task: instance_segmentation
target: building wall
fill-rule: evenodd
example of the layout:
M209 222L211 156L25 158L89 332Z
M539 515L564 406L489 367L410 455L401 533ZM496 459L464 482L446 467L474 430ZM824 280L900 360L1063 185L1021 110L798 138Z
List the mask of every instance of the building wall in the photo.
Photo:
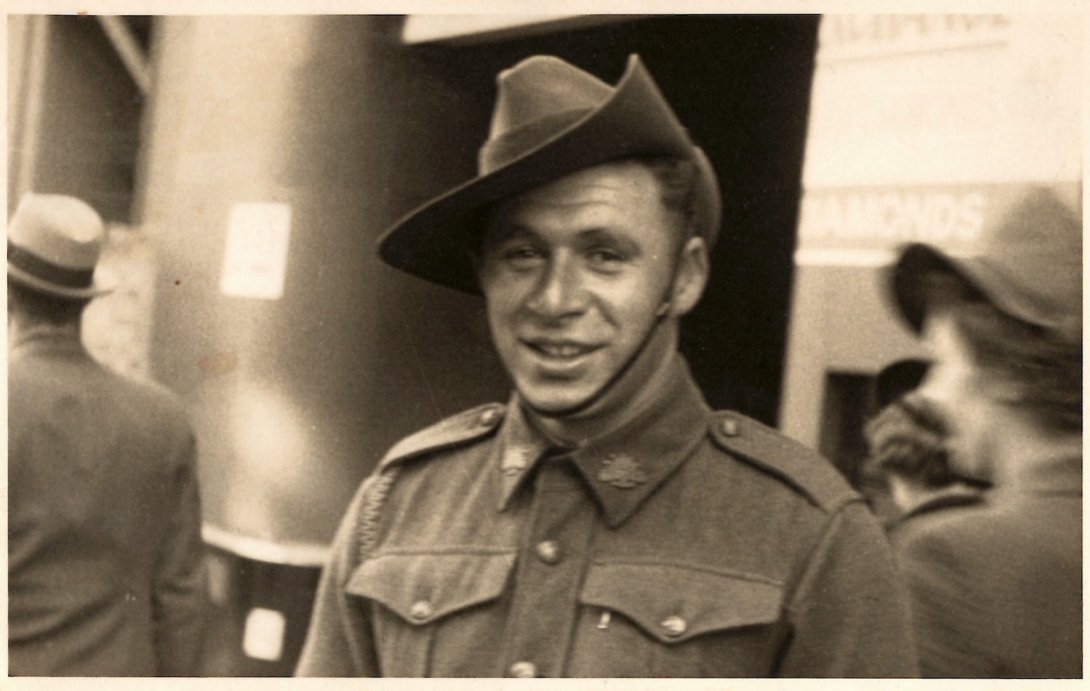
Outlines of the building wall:
M865 379L893 360L921 354L921 348L898 317L889 296L886 271L902 242L927 241L953 252L968 252L1003 200L1030 185L1051 186L1081 210L1083 112L1082 17L1030 13L1012 15L827 15L822 19L803 178L804 182L781 421L784 431L822 449L851 474L862 446L858 432L851 438L833 428L860 428L867 410L835 411L828 408L844 398L831 387L853 375Z

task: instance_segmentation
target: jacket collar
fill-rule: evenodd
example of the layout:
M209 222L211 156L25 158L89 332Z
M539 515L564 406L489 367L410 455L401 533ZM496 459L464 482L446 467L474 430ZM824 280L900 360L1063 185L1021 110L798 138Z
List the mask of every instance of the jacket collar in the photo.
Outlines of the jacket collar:
M15 328L10 335L9 361L14 361L28 354L38 352L60 352L83 353L84 349L81 340L79 323L62 325L44 324L38 324L21 328Z
M579 470L590 491L602 509L611 528L620 525L689 457L706 433L709 410L682 357L678 354L669 364L669 373L647 407L617 429L573 449L556 448L528 419L517 396L513 394L498 442L493 447L491 468L498 478L498 507L502 511L538 464L568 457Z
M902 514L899 520L904 520L911 517L939 510L957 507L976 505L983 501L983 491L960 483L956 483L950 486L937 490L934 494Z

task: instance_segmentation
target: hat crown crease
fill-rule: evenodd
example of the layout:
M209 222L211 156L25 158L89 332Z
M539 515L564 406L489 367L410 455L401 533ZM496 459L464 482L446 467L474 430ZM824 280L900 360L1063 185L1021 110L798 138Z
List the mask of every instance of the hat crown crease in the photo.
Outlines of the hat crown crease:
M592 109L606 100L614 93L614 89L594 76L552 56L536 56L525 60L499 75L497 100L492 119L489 138L493 139L502 136L510 130L527 125L560 112L581 109Z

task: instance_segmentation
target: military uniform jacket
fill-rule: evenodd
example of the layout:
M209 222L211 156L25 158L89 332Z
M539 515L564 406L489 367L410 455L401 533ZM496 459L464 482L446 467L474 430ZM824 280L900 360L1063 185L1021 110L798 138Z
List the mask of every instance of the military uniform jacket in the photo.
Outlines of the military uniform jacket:
M55 675L102 676L194 674L203 634L205 607L199 504L194 469L194 438L178 400L164 390L124 379L97 364L80 345L77 334L46 330L22 335L9 354L8 554L9 666L11 675Z
M536 676L559 677L906 676L916 673L905 602L882 531L859 498L822 458L740 414L710 412L679 358L669 383L653 403L621 428L574 451L527 453L519 432L527 427L518 404L485 406L450 418L395 445L358 492L335 538L332 557L324 572L298 674L316 676Z

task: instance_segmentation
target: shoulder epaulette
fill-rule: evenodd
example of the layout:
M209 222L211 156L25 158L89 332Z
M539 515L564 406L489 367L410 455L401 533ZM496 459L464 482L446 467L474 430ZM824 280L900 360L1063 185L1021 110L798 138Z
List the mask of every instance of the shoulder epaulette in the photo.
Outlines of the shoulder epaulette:
M860 498L829 461L817 452L791 439L753 419L733 411L722 411L714 415L709 434L721 448L775 476L809 499L813 504L827 511L834 511L846 502Z
M411 435L396 443L381 460L379 465L380 471L398 462L424 453L458 446L485 436L495 431L504 417L505 406L497 403L490 403L457 414Z

